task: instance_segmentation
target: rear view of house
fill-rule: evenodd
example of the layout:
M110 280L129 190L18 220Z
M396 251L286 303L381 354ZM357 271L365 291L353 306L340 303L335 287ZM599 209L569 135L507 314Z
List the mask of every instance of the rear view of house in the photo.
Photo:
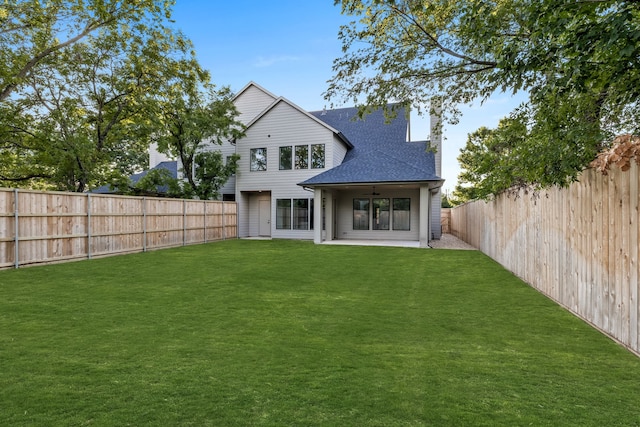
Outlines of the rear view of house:
M397 104L397 117L389 122L380 110L357 120L357 109L353 108L308 112L286 99L274 95L252 81L236 94L234 101L240 113L240 119L247 127L245 137L211 149L220 149L225 154L237 153L240 157L236 174L220 192L226 200L236 198L239 215L239 237L265 237L313 240L317 243L339 239L416 241L425 247L429 240L440 237L440 188L443 182L440 176L440 139L432 129L432 141L408 142L409 124L403 107Z

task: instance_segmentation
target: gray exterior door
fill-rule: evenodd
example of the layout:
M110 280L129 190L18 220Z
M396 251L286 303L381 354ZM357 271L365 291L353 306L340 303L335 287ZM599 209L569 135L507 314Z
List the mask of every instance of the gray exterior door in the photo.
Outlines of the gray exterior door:
M267 237L267 236L271 236L271 205L270 200L259 200L259 235Z

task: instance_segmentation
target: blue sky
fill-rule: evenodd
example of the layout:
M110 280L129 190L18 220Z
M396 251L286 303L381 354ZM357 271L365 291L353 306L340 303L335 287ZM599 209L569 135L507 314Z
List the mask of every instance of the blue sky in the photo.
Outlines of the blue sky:
M254 81L276 95L283 96L308 111L318 110L331 105L322 96L332 75L333 60L341 55L341 44L337 36L340 25L349 23L353 18L341 15L339 6L333 6L333 0L280 0L273 2L257 2L253 0L220 1L216 0L177 0L173 15L176 27L185 33L194 43L199 61L211 74L213 82L219 86L230 86L233 91L241 90L249 81ZM508 94L496 94L482 105L464 106L460 123L454 126L447 125L444 130L443 159L443 174L445 191L453 191L460 171L456 158L467 140L467 134L482 126L493 127L522 101L522 96L513 97ZM429 135L428 118L412 116L412 139L417 140L426 139Z

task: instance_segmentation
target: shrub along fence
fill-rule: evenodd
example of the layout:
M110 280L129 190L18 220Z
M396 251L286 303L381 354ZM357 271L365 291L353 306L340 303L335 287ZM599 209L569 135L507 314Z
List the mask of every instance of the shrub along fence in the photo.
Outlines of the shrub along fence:
M46 192L12 189L0 189L0 268L15 268L26 265L88 258L209 242L237 237L237 206L235 202L226 202L104 195L80 193Z
M476 247L540 291L635 352L640 354L639 317L639 223L639 192L640 178L637 165L633 162L628 172L614 166L606 176L592 169L583 172L579 180L566 189L552 189L535 194L520 191L516 196L503 194L490 201L475 201L452 209L452 234Z

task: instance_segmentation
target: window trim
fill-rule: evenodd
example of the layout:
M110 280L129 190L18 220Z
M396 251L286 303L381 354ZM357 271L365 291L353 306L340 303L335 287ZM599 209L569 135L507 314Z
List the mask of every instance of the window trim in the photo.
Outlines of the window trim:
M258 147L256 148L251 148L250 151L249 161L250 165L250 172L262 172L267 171L267 147ZM262 150L264 158L264 164L259 163L257 156L258 150Z
M291 225L292 213L292 206L291 199L283 198L285 199L276 199L276 230L291 230L292 224ZM288 209L288 217L280 216L280 209ZM281 206L281 202L288 202L288 206ZM285 222L280 220L286 218Z
M392 229L395 231L411 231L411 197L399 197L397 198L393 198L391 202L391 206L392 210L391 209ZM396 211L401 212L408 212L407 225L408 228L397 228L395 219L395 215ZM396 210L395 205L395 200L407 200L409 209L407 210Z
M372 215L371 222L371 231L386 231L391 229L391 198L387 197L373 197L371 200L371 211ZM383 219L382 212L387 212L386 224L386 228L384 228L384 221L383 224L383 228L380 228L380 220ZM382 210L380 205L376 206L376 201L386 201L386 210ZM376 208L378 211L378 215L376 215Z
M311 159L310 164L310 168L313 169L324 169L326 165L326 151L325 144L311 144L309 150ZM314 147L322 147L322 162L320 166L315 165L318 158L314 156L315 152Z
M292 170L293 168L293 151L292 146L280 146L279 149L279 170ZM288 149L289 151L289 161L288 165L284 165L289 167L283 167L282 157L283 149Z
M370 231L371 227L370 221L371 211L371 198L353 198L352 205L352 229L358 231ZM356 228L356 223L361 221L356 221L356 201L364 201L365 199L367 204L366 207L366 215L362 217L366 220L366 228L360 227ZM365 211L365 209L358 209L358 211Z
M294 169L299 170L305 170L309 169L309 145L301 144L303 145L295 145L294 152ZM305 153L304 160L298 153L299 149L304 149ZM302 167L302 161L304 161L304 167Z

